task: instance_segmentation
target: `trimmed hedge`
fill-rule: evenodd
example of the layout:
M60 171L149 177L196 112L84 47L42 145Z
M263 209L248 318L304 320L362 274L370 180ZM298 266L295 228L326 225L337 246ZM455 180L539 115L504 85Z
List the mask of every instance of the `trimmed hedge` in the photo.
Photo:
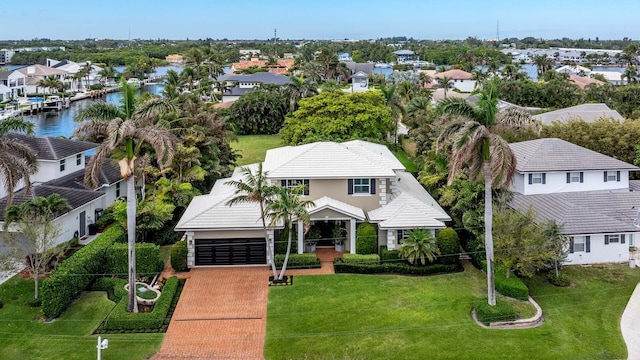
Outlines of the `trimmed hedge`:
M380 251L380 259L382 263L389 262L397 263L401 262L405 262L400 256L400 251L398 250L389 250L388 251L387 246L381 246Z
M315 253L306 253L302 254L290 254L287 265L287 269L300 269L321 268L321 261L317 258ZM284 261L285 255L280 254L276 254L275 259L276 267L281 268Z
M375 227L369 223L365 222L358 225L356 232L356 253L365 255L370 254L375 254L377 251L377 232Z
M485 297L474 301L474 307L476 318L485 325L488 325L493 322L506 321L516 321L516 313L512 306L507 302L497 299L495 307L488 305L488 299Z
M141 330L145 331L159 329L168 324L171 318L167 316L179 283L178 278L174 276L166 281L159 298L155 304L153 311L149 313L127 313L128 297L124 296L116 305L103 324L102 330Z
M364 255L358 254L342 254L342 260L344 263L353 264L353 263L358 264L380 264L380 259L379 255L375 254Z
M405 263L398 262L394 263L371 264L355 263L346 263L341 259L336 259L334 262L334 267L335 273L347 273L370 274L394 274L417 275L425 275L455 272L460 270L463 268L458 264L436 264L425 266L411 266Z
M124 233L119 227L111 227L101 234L89 244L80 249L68 258L61 262L57 269L51 273L50 278L44 280L41 289L42 308L43 314L46 318L54 318L60 315L84 289L100 275L104 272L104 267L107 251L119 238L124 237Z
M171 249L170 258L171 264L174 271L188 271L188 264L187 259L188 253L187 240L183 240L175 243Z
M496 290L503 295L517 299L527 301L529 296L529 290L519 277L512 273L511 273L509 278L506 278L506 270L502 267L499 266L495 268L495 286Z
M89 288L90 291L106 291L108 299L114 302L114 303L118 303L121 299L127 295L127 291L124 288L125 284L127 284L127 280L118 278L108 277L103 278L97 278L94 282Z
M153 276L164 268L160 259L159 246L149 243L135 243L136 259L136 275L143 276ZM121 277L128 277L128 244L116 243L107 250L106 263L106 272L111 275Z

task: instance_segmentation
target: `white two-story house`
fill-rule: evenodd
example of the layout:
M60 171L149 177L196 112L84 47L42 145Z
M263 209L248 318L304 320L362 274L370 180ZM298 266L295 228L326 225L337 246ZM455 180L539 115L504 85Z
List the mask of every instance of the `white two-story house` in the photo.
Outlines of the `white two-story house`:
M37 157L38 172L31 176L32 189L30 193L25 192L23 181L15 187L13 205L19 205L30 199L37 197L47 197L53 194L58 194L69 202L72 209L55 220L61 231L55 243L61 243L69 240L75 236L81 238L88 234L89 227L112 201L126 194L119 169L107 160L103 165L99 178L101 185L94 189L87 189L83 183L86 164L88 160L86 153L99 145L93 143L46 136L30 136L19 134L7 135L29 146ZM0 186L0 222L4 222L4 214L7 194L4 186Z
M0 71L0 103L16 99L21 96L26 96L26 75L19 71L16 70L12 71Z
M274 185L289 186L306 185L303 198L314 201L315 206L309 210L312 224L322 234L317 246L332 245L329 241L336 228L345 235L345 250L351 253L356 252L356 229L358 224L366 221L375 225L378 230L378 246L386 245L390 250L399 248L408 231L417 228L425 228L434 232L445 227L445 221L450 221L450 217L385 146L363 141L351 141L342 143L320 142L297 146L287 146L267 151L263 169L269 182ZM259 206L255 204L243 204L228 206L227 202L236 195L235 188L225 184L232 179L239 181L243 179L242 171L237 168L231 178L221 179L216 182L210 194L195 197L176 226L176 231L185 231L189 247L188 266L264 264L268 263ZM302 222L298 222L295 227L297 234L297 253L305 251L305 240L310 235L305 233ZM271 242L279 239L278 233L282 228L282 223L268 229ZM249 165L255 173L259 164Z
M509 144L517 159L516 174L511 189L515 194L509 206L518 211L525 212L531 208L541 221L550 219L562 226L561 232L570 238L569 253L566 259L566 264L586 264L616 262L624 262L629 260L629 247L640 235L640 229L637 222L640 206L640 192L631 190L635 187L630 186L629 173L640 169L635 166L560 139L548 138Z

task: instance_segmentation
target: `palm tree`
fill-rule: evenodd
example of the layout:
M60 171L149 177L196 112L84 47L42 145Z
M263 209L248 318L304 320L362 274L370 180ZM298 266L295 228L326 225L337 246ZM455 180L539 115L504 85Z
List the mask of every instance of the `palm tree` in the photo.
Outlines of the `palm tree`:
M420 72L418 75L419 81L422 88L426 88L433 80L429 74L425 72Z
M621 80L627 79L627 84L631 84L637 82L637 80L638 72L635 66L628 66L625 70L621 77Z
M533 60L534 60L534 64L536 65L537 69L538 78L541 78L544 73L552 68L553 64L553 60L549 58L545 55L541 55L539 56L535 56Z
M474 90L481 88L482 83L488 78L489 74L482 71L482 69L477 69L472 72L472 78L475 82L474 86Z
M486 258L487 262L488 295L489 305L495 306L494 262L492 230L492 184L499 188L510 185L515 172L516 160L508 144L497 132L504 130L524 130L536 125L529 114L518 109L509 109L498 114L498 80L494 78L485 84L476 105L472 105L464 100L455 98L442 100L438 110L443 116L450 115L458 116L448 123L438 138L438 151L447 150L449 162L449 185L456 176L466 169L470 179L478 181L484 177L485 191L485 206L484 210Z
M431 232L425 229L415 229L410 231L408 238L404 239L400 253L400 257L408 259L406 260L414 266L419 259L422 265L426 265L426 260L432 262L436 259L436 254L440 255L440 251L436 244L436 239L431 233Z
M107 81L111 79L115 79L117 75L116 73L117 73L113 65L109 64L102 68L102 69L98 74L101 78L101 82L104 79L108 80Z
M21 243L22 247L26 252L27 268L34 279L35 284L35 299L38 299L39 277L48 263L62 252L61 249L55 250L54 242L59 232L52 223L55 218L73 209L68 202L58 194L53 194L48 197L37 197L29 200L18 206L14 205L7 207L4 227L5 231L13 223L19 223L32 229L35 231L27 231L24 236L28 238Z
M141 103L136 103L135 90L123 77L121 81L124 94L121 106L103 102L96 102L81 110L76 117L76 121L82 121L71 136L82 138L89 138L102 142L88 164L85 173L85 182L89 187L94 188L98 185L98 177L104 160L111 156L118 156L121 174L127 183L127 223L129 263L129 289L135 289L135 258L136 198L134 168L134 162L144 143L149 144L155 152L159 166L163 168L170 165L176 149L176 138L165 128L160 127L155 124L156 119L163 113L174 111L175 107L166 101L158 98L151 98ZM129 291L128 312L137 312L137 303L135 299L135 291Z
M386 105L390 108L395 124L394 135L394 142L398 143L397 142L397 137L398 125L401 119L406 113L403 103L401 98L396 91L395 85L382 85L378 88L382 93L385 99Z
M452 79L446 76L441 77L436 79L438 83L444 90L444 95L445 99L447 97L447 93L449 89L453 88L453 84Z
M256 203L259 205L264 234L267 250L267 255L271 263L274 279L278 278L275 263L275 258L272 252L272 247L269 238L266 220L267 215L266 210L270 203L272 196L277 192L277 186L268 184L267 173L263 171L261 162L255 172L249 167L243 167L241 170L242 176L241 180L231 180L225 183L236 188L235 194L236 196L226 202L226 205L231 206L243 203Z
M315 83L304 79L304 75L300 75L300 77L291 77L290 82L287 86L291 93L290 100L290 111L292 112L296 110L298 101L302 98L304 98L318 94L318 90Z
M288 231L288 237L287 248L283 265L277 280L283 280L286 269L291 248L293 225L293 221L302 222L306 228L310 225L310 217L308 209L315 205L313 201L307 200L301 200L300 195L304 192L305 186L304 185L293 188L288 188L284 186L277 187L272 201L268 204L266 209L267 213L267 217L271 219L270 225L274 226L283 221Z
M22 179L26 192L30 192L31 188L31 183L30 176L36 173L38 169L36 156L31 148L17 139L8 136L9 133L18 132L25 133L29 135L33 133L34 124L19 118L9 118L0 122L0 177L7 195L6 208L12 204L15 188Z

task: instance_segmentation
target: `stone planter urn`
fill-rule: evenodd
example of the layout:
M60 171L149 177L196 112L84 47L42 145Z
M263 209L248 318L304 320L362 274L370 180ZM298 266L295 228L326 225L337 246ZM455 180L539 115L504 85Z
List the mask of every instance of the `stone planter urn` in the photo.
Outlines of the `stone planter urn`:
M151 292L156 293L154 297L150 299L141 298L136 293L136 299L138 304L147 306L154 305L160 296L160 291L151 287L147 284L142 282L136 282L136 286L140 292ZM125 284L124 288L128 293L129 289L129 284Z

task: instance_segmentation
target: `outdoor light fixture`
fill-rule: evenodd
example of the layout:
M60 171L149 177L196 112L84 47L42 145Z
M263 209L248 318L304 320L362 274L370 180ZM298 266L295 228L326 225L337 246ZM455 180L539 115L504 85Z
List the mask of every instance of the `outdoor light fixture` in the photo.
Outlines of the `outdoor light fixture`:
M108 347L108 339L106 339L102 340L100 336L98 337L97 350L97 359L100 360L101 360L101 350L109 348Z

